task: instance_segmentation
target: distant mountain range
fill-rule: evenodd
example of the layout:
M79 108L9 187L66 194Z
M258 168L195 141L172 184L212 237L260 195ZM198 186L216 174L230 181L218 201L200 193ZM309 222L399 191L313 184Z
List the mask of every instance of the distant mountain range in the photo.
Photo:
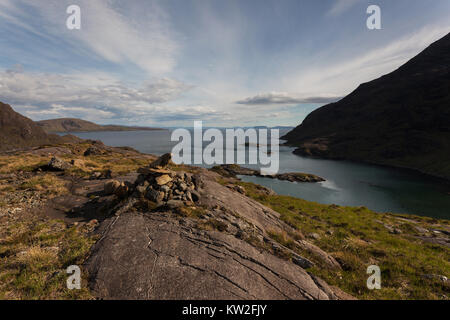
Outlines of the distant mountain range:
M338 102L326 105L309 114L302 124L284 136L288 144L296 147L295 154L336 159L346 159L414 169L427 174L450 179L450 33L430 46L418 55L393 72L370 82L362 84L353 92Z
M87 121L79 119L57 119L40 121L36 122L14 111L10 105L0 102L0 151L6 151L26 149L31 147L35 147L48 144L55 144L78 141L81 139L69 134L64 136L60 136L52 133L95 131L125 131L148 130L162 130L162 129L143 127L132 127L113 125L100 125Z
M42 129L48 133L75 132L84 132L107 131L127 131L150 130L162 130L158 128L143 127L131 126L109 125L101 125L88 121L75 118L58 118L60 119L55 119L39 121L36 122Z

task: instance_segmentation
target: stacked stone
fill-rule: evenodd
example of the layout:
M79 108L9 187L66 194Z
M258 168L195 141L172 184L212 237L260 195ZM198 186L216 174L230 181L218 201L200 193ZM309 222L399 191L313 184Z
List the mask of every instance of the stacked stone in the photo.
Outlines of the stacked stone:
M135 195L140 197L142 196L149 200L158 204L166 203L172 200L179 201L195 202L199 200L198 186L195 182L196 179L190 173L182 172L175 172L164 169L146 167L138 169L139 176L136 182L135 189Z
M176 172L166 169L171 161L171 154L165 154L146 167L138 168L139 175L134 185L129 185L113 180L105 184L105 194L114 194L120 197L131 195L137 198L145 198L160 205L167 205L170 207L178 207L189 203L198 202L200 198L199 189L201 186L201 182L196 176L186 172Z

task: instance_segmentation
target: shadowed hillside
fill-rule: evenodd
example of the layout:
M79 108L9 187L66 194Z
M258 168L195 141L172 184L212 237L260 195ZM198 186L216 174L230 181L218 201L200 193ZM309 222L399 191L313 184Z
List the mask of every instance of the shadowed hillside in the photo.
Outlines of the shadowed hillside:
M61 143L68 141L68 137L60 137L56 135L48 135L43 129L30 119L23 116L13 110L10 105L0 102L0 151L4 151L39 146L44 144Z
M414 169L429 174L450 179L450 34L431 45L421 53L393 72L370 82L362 84L353 92L338 102L326 105L312 112L300 125L283 137L289 145L297 146L296 154L337 159L346 159Z

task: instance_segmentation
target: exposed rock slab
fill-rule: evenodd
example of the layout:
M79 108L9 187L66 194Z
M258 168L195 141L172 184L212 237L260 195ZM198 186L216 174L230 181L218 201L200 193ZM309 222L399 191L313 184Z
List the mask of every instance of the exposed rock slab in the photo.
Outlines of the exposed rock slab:
M304 269L312 266L312 262L296 254L293 260L285 259L264 248L264 240L270 244L272 240L265 238L269 231L285 231L291 228L279 219L279 214L249 198L216 182L218 174L201 168L198 173L191 176L179 172L171 176L184 176L184 181L191 181L195 185L196 203L186 207L186 201L171 200L151 211L136 210L133 205L143 199L132 195L123 201L115 214L103 222L99 230L101 238L94 247L86 266L90 279L90 287L98 297L108 299L340 299L349 299L348 295L311 275ZM183 210L194 210L199 206L204 213L194 218L184 215ZM259 246L248 242L248 234L262 241ZM214 225L213 229L206 229L201 226ZM280 251L283 246L273 243Z
M86 266L91 278L91 286L95 293L102 298L111 299L334 299L346 297L342 292L329 286L324 282L318 285L317 280L295 264L280 259L268 253L261 252L249 244L233 236L216 231L206 231L184 226L182 221L174 219L171 213L158 213L144 214L133 212L127 212L112 218L104 224L105 232L103 238L95 245L93 253Z

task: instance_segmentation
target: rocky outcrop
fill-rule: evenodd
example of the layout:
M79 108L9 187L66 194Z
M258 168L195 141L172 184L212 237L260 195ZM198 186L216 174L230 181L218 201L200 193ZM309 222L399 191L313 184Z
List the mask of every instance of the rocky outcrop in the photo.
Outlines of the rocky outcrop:
M284 181L295 182L321 182L326 180L316 175L304 173L285 173L270 175L261 175L260 171L247 168L234 164L226 164L213 167L212 170L222 175L229 177L235 177L239 175L250 176L256 176L266 178L276 179Z
M199 230L186 219L178 219L170 212L156 212L149 214L126 212L109 220L103 238L95 245L93 253L87 264L87 269L91 278L91 288L99 297L109 299L297 299L337 299L350 297L341 291L317 280L297 265L260 250L232 235L216 231Z
M99 227L100 239L93 248L91 255L85 266L89 274L91 288L98 297L108 299L348 299L352 297L306 272L315 263L272 239L269 234L276 232L296 232L299 238L305 237L280 220L278 213L245 196L245 192L229 188L218 183L219 175L206 169L195 168L193 172L177 170L172 172L169 167L152 164L138 170L139 174L134 183L107 182L104 190L110 195L122 185L130 186L126 196L122 196L110 215ZM332 265L335 261L325 253L309 244L309 250L319 251ZM159 164L168 164L170 159L167 155L165 160L157 160ZM308 242L303 240L298 245L308 249Z
M295 153L301 155L362 161L392 166L410 168L432 175L450 179L450 105L450 33L431 45L421 53L393 72L370 82L362 84L353 92L338 102L321 107L307 116L303 123L283 137L289 145L297 147Z

